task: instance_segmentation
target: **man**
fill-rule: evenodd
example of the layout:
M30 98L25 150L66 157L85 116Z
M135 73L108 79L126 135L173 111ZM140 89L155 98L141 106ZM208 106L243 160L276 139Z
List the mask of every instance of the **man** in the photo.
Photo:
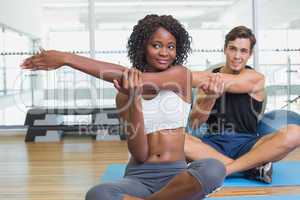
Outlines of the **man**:
M188 160L196 160L210 157L215 158L223 162L226 166L226 175L245 171L246 177L258 179L267 183L271 183L272 179L272 162L280 160L286 156L291 151L300 146L300 126L296 125L288 125L271 134L262 136L257 133L257 127L259 115L263 112L263 103L265 99L264 90L264 83L265 79L263 75L246 65L253 52L253 48L256 42L255 37L251 30L243 26L239 26L234 28L226 35L224 49L226 60L225 64L209 73L199 72L193 72L193 86L206 76L210 77L207 84L202 84L198 88L197 96L190 115L190 124L193 129L206 122L208 128L207 133L198 138L190 135L186 135L185 146L185 152Z

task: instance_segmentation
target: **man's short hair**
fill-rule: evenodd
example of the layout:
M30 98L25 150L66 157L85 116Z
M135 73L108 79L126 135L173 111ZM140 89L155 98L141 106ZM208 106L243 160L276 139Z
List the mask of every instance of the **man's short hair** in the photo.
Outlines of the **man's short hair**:
M252 51L253 48L256 43L256 39L254 34L253 34L252 30L244 26L238 26L234 28L226 35L225 40L225 42L224 47L226 48L229 42L229 41L233 41L238 38L245 38L250 40L250 50Z

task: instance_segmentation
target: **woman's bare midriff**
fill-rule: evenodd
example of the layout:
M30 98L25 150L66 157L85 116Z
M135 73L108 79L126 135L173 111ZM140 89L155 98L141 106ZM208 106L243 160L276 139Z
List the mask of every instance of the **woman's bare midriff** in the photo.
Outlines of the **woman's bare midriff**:
M149 156L149 157L146 162L150 162L152 163L159 162L157 163L164 162L172 162L185 159L184 152L184 144L185 132L184 128L177 128L179 129L174 129L158 131L154 133L148 134Z

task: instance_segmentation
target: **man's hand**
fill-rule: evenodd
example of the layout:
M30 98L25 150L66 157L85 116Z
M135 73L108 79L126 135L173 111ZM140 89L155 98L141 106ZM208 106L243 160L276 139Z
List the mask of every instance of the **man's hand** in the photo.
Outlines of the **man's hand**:
M220 97L224 92L224 81L223 81L218 73L216 73L209 77L208 83L206 84L201 85L199 89L200 89L210 98L216 99Z
M212 75L208 76L208 80L199 86L198 87L198 91L197 96L190 115L190 126L194 129L198 128L202 123L206 122L213 107L217 98L219 98L224 92L224 82L220 76L219 74L210 74Z

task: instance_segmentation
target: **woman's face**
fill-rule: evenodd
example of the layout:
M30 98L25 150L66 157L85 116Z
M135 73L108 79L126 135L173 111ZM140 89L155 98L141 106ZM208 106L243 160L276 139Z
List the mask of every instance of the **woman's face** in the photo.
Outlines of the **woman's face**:
M157 29L157 30L151 37L148 42L146 46L146 60L148 64L149 68L149 70L147 67L146 71L151 71L151 72L167 70L176 58L176 40L174 36L164 28L161 27Z

